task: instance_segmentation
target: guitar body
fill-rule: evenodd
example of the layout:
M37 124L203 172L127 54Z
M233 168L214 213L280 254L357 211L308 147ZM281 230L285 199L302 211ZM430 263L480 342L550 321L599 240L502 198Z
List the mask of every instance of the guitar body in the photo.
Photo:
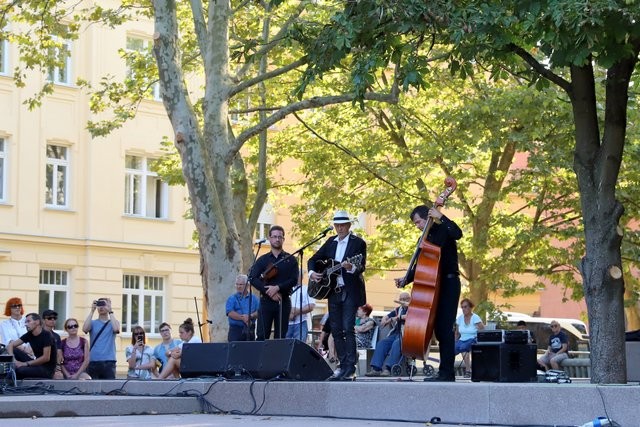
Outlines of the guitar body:
M310 280L308 286L308 296L315 299L327 299L331 291L335 289L336 283L334 277L336 276L332 274L326 274L327 271L333 269L336 265L340 265L340 262L332 259L328 260L320 260L315 263L315 271L323 275L319 281Z
M336 288L337 282L335 278L342 267L342 263L333 259L327 260L320 260L315 263L314 271L323 275L318 281L310 280L308 286L308 296L315 299L327 299L330 293ZM343 260L353 265L357 268L360 268L363 257L362 253Z

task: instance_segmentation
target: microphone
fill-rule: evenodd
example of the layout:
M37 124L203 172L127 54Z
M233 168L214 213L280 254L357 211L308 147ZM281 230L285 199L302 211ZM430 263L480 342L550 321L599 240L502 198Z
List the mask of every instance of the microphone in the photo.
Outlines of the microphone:
M266 242L268 240L265 238L261 238L263 239L255 240L254 244L262 244Z
M330 231L333 230L333 226L328 226L327 228L323 230L320 234L325 235Z

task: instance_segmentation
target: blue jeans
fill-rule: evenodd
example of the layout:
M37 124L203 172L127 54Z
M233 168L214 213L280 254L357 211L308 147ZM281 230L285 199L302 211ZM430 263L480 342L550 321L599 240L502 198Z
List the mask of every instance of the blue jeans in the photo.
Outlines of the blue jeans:
M394 365L399 363L402 357L401 350L401 334L394 334L383 339L377 343L372 359L371 366L374 370L382 370L383 367L389 369Z
M308 329L307 321L305 320L300 323L293 324L289 324L286 336L286 338L290 338L299 339L305 343L307 339Z

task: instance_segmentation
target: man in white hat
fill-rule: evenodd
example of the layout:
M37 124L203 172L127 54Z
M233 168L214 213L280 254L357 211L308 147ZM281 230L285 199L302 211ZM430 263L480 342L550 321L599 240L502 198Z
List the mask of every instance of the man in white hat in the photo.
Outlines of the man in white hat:
M329 319L337 353L340 363L340 367L329 380L349 380L353 378L357 361L357 354L355 332L354 328L357 309L366 303L366 294L363 276L366 263L366 242L361 238L354 235L350 232L351 220L347 212L343 210L339 210L334 213L333 224L337 235L329 238L316 253L308 261L309 278L314 281L323 280L323 273L317 266L331 259L341 263L341 267L334 276L330 278L333 289L328 296ZM361 258L360 262L351 262L351 258Z

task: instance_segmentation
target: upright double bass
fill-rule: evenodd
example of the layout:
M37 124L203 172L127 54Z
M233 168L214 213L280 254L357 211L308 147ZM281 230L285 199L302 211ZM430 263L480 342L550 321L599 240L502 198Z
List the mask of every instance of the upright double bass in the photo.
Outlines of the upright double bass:
M416 359L423 360L429 346L434 329L440 284L440 278L439 265L442 248L427 241L428 233L434 222L433 217L428 217L405 277L403 283L406 284L409 273L415 265L415 272L411 300L406 317L402 342L402 353L406 356ZM437 208L444 206L447 199L457 186L455 179L451 177L447 177L444 182L446 187L434 202L432 207Z

